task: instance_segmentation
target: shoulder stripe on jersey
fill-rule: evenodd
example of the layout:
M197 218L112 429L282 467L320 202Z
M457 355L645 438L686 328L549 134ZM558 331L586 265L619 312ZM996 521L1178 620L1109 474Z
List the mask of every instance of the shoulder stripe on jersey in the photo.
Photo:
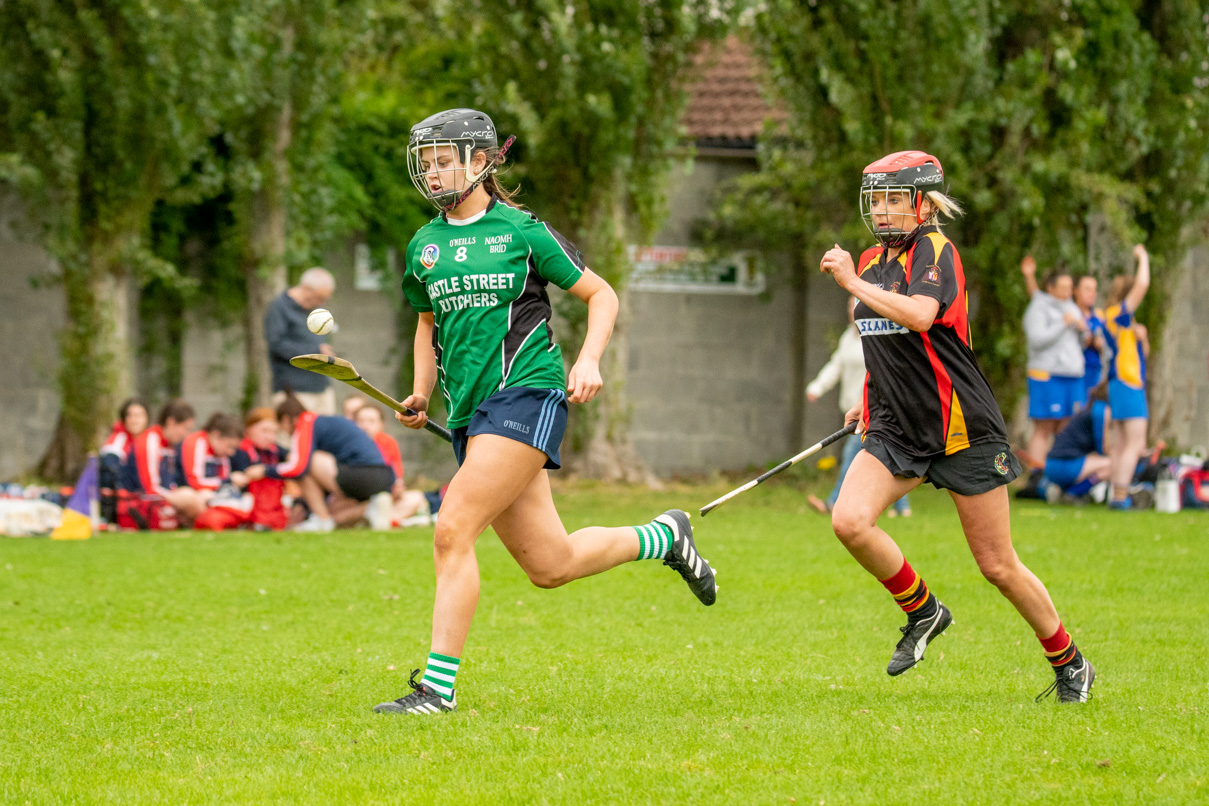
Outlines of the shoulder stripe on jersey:
M314 423L317 416L314 412L303 412L297 419L294 432L291 440L290 452L286 461L279 463L276 468L278 475L285 478L293 478L303 475L308 467L313 449L313 435Z
M161 464L165 457L164 453L162 435L157 427L153 427L144 432L143 450L135 452L137 468L145 493L165 495L168 491L163 482L161 471Z
M124 459L128 453L130 440L128 432L123 430L114 433L99 451L99 455L114 455Z
M556 242L570 263L578 270L582 272L587 268L578 249L572 246L563 236L553 229L545 222L541 222L543 226Z

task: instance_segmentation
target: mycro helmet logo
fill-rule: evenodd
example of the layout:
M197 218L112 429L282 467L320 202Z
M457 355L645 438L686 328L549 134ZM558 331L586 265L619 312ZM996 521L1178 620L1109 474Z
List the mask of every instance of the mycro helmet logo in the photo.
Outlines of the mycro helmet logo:
M423 249L420 257L420 261L423 266L428 269L432 269L439 257L439 247L434 244L428 244Z

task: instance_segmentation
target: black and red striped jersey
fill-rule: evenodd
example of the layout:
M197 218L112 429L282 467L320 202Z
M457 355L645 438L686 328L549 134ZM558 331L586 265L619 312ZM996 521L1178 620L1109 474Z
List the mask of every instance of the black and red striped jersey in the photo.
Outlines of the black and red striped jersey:
M935 226L919 227L894 260L888 260L887 251L879 245L863 252L856 268L862 279L896 294L929 296L940 302L937 316L928 332L915 332L884 317L861 302L854 309L867 369L865 400L867 431L914 458L953 454L974 444L993 441L1006 442L1006 429L1000 409L971 349L968 297L961 259L953 244Z

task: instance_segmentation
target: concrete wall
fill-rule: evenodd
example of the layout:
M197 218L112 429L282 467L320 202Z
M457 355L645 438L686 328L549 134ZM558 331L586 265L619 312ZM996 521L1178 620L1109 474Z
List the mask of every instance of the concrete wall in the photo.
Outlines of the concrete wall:
M738 469L786 458L838 428L841 423L835 391L806 408L803 435L790 434L792 399L805 391L792 388L793 291L784 265L761 295L717 294L629 290L631 318L628 389L633 407L632 434L639 454L657 474L698 473L719 469ZM751 160L709 157L697 159L687 173L682 167L674 179L667 222L652 240L659 246L692 246L693 224L705 215L716 184L755 167ZM806 379L812 378L829 356L846 321L845 294L826 276L810 271L806 293L807 331Z
M55 267L47 253L39 247L27 242L27 234L20 231L21 209L12 198L0 193L0 339L9 355L0 390L0 480L9 479L31 468L42 455L51 438L59 414L59 400L56 381L59 351L56 335L64 320L64 303L61 288L48 283L37 289L30 282L36 278L47 278Z

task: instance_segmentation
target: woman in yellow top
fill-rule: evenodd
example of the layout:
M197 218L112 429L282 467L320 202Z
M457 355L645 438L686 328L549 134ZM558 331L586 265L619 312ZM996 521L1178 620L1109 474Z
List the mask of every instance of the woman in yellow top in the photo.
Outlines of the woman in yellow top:
M1143 245L1135 245L1133 252L1138 264L1134 277L1121 275L1113 279L1107 299L1105 334L1110 355L1109 366L1109 403L1113 414L1112 467L1111 472L1112 494L1109 504L1110 509L1127 509L1131 506L1129 487L1138 461L1145 450L1148 421L1148 410L1145 391L1146 375L1146 358L1134 316L1149 286L1150 276L1148 253Z

